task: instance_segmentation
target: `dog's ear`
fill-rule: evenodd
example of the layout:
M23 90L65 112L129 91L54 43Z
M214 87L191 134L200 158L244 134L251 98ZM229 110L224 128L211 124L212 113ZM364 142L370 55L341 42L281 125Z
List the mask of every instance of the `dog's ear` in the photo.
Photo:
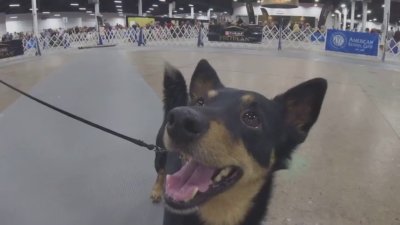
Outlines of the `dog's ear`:
M190 98L195 99L202 96L206 96L209 90L218 89L223 87L223 85L220 80L216 72L213 67L209 64L207 60L203 59L198 63L191 80L190 87Z
M164 106L165 114L169 112L172 109L176 107L183 106L187 105L188 101L188 96L186 83L184 78L181 72L177 69L168 63L165 64L164 79Z
M282 110L284 122L285 136L286 136L284 142L289 142L295 146L303 142L306 138L309 131L318 118L327 88L327 80L320 78L316 78L301 84L274 98L274 101L279 104Z

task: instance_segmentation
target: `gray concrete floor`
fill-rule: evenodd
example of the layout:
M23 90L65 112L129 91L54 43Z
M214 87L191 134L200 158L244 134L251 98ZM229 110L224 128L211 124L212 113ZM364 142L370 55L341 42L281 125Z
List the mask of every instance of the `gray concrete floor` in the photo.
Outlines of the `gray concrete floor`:
M320 118L305 144L300 147L295 155L290 170L278 172L267 225L351 225L355 224L378 225L400 225L400 66L341 56L312 53L215 49L150 49L141 50L97 49L78 52L73 51L0 65L0 78L16 85L60 106L132 136L138 136L152 142L161 119L161 97L163 64L168 61L180 69L188 80L200 58L207 58L216 69L225 85L238 88L258 91L268 97L272 97L301 82L314 77L323 77L329 80L329 89ZM152 153L134 151L134 146L65 118L31 102L0 86L0 224L42 224L161 224L161 206L152 206L147 197L155 175L152 169Z

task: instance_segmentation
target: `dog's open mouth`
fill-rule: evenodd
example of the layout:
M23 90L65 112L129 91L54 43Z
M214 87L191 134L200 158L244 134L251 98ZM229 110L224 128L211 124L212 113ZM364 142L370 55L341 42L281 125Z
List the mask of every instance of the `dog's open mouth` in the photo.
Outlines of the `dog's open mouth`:
M196 210L198 206L207 201L214 196L225 191L234 185L241 177L243 173L241 169L238 167L233 166L221 168L216 168L208 167L192 159L190 159L179 171L171 175L167 175L165 195L165 200L168 209L178 213L190 213Z

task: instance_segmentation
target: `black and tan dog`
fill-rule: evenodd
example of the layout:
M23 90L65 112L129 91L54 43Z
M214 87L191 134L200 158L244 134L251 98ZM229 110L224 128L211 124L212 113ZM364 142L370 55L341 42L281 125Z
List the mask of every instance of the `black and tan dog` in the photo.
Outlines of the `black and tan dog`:
M273 174L276 170L287 168L287 163L297 145L304 142L311 128L318 118L327 87L326 80L318 78L305 82L270 100L257 93L224 87L214 70L206 60L201 60L194 72L188 94L184 78L178 70L169 65L165 68L164 86L165 120L160 130L157 143L170 151L168 154L179 154L185 163L170 175L166 175L167 152L156 155L156 169L159 174L152 195L153 201L160 201L163 192L167 210L173 214L186 215L187 222L175 223L189 225L258 225L265 216L272 186Z

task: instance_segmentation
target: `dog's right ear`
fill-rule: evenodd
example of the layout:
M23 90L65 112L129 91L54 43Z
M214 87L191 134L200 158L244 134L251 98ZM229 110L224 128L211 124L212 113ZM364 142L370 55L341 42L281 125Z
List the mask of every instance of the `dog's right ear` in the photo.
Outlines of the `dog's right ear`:
M208 91L215 89L218 89L224 87L219 78L214 68L210 65L208 61L204 59L202 59L198 64L195 70L191 80L190 87L190 96L192 100L197 98L202 97L207 95Z
M169 112L172 109L176 107L183 106L187 105L188 101L188 96L186 83L184 78L181 72L170 64L166 62L164 73L164 83L163 81L164 89L164 106L165 114Z

